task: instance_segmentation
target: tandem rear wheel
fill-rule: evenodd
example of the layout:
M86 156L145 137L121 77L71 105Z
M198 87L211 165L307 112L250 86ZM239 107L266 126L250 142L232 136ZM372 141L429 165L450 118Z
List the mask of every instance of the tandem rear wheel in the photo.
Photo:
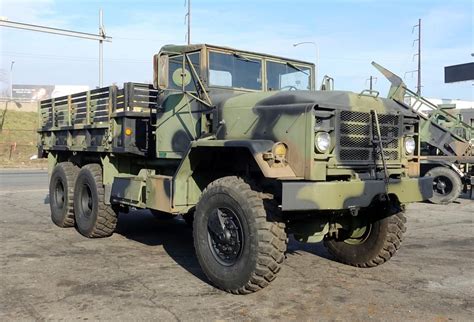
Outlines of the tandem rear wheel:
M77 230L83 235L90 238L106 237L112 235L115 229L117 222L117 214L114 210L111 205L105 204L105 194L102 175L102 167L98 164L88 164L83 166L77 175L74 191L74 211Z
M257 291L267 286L276 276L284 259L287 243L287 239L284 224L275 220L273 207L269 207L260 194L241 178L233 176L218 179L208 185L202 194L194 214L193 230L194 244L198 260L202 269L208 278L216 287L235 294L245 294Z
M63 228L68 227L73 227L75 223L73 202L74 196L74 187L79 168L71 162L62 162L57 164L53 170L50 181L49 192L51 215L51 219L55 225Z

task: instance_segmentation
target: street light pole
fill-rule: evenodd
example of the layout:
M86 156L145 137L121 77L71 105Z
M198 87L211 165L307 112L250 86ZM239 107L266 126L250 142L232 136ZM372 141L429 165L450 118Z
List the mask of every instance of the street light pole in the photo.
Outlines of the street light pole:
M16 61L11 61L10 76L10 98L12 101L13 97L13 66L15 62Z
M315 43L317 42L307 41L305 42L301 42L293 44L293 47L296 47L303 44L311 44L315 46L316 50L316 58L315 79L315 89L317 90L318 75L319 65L319 46Z

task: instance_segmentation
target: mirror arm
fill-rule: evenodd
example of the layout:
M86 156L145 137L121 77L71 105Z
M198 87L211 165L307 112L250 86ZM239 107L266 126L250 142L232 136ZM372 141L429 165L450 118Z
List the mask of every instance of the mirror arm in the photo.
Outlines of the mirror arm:
M187 54L184 54L185 57L190 67L191 71L191 72L196 80L197 80L200 90L204 96L204 98L200 98L199 101L206 105L210 107L212 107L212 102L203 84L190 59Z

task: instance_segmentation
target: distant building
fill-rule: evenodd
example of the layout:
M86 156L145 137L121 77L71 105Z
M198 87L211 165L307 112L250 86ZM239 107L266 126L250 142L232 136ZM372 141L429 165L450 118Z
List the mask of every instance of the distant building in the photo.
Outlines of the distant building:
M89 86L83 85L39 85L17 84L13 84L12 91L13 99L24 101L35 101L63 96L75 93L89 90Z

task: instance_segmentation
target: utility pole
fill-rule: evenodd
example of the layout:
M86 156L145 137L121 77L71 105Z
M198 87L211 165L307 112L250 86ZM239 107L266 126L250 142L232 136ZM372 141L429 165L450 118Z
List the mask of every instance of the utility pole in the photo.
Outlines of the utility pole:
M367 79L366 78L366 82L369 81L369 88L371 92L373 89L373 84L377 82L377 77L371 76ZM376 80L375 81L375 82L372 81Z
M418 24L418 66L417 89L417 93L420 97L421 93L421 19L419 19Z
M102 86L102 76L103 72L102 69L103 65L102 48L102 42L111 42L113 38L106 35L104 27L102 23L102 11L100 11L99 26L99 35L68 30L48 27L44 26L23 23L11 21L3 17L0 18L0 27L6 27L25 30L48 33L53 34L64 36L86 39L90 40L99 41L99 86Z
M185 17L187 20L187 41L188 46L191 42L191 0L187 0L187 12L185 16Z
M419 19L417 25L413 26L412 33L414 32L415 28L418 28L418 38L413 41L418 43L418 48L417 53L413 56L417 56L417 71L416 69L417 75L417 95L421 97L421 86L422 88L421 81L421 19Z
M99 41L99 87L103 87L103 41L102 39L100 40ZM103 38L105 37L105 30L103 24L103 13L101 8L99 11L99 35Z
M406 72L405 73L405 77L408 73L409 74L413 75L413 73L417 72L417 84L416 88L417 88L416 94L421 97L421 90L422 86L421 77L421 19L418 19L418 24L413 26L412 31L412 35L417 27L418 29L418 38L413 40L412 48L414 45L416 41L418 44L417 53L413 55L413 61L415 56L417 56L417 69Z
M13 66L15 62L16 61L11 61L10 76L10 100L13 100Z

